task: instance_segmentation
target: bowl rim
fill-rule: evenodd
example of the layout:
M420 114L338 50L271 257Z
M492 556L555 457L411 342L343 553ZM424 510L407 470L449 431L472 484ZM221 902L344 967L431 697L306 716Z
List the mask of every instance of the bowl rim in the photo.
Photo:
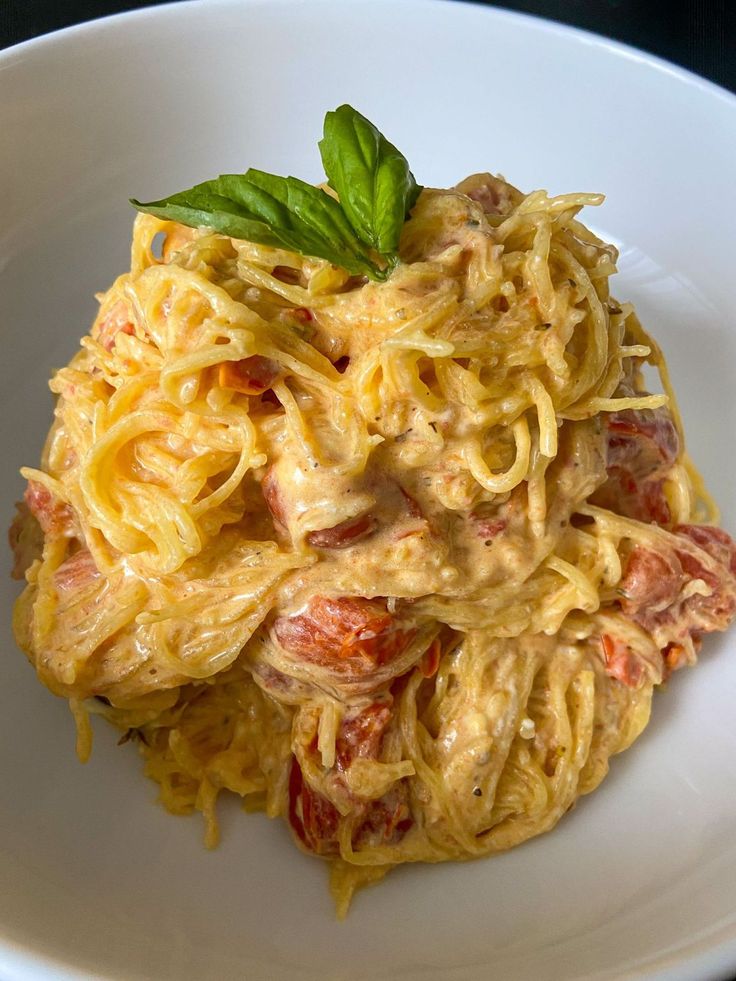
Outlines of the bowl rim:
M513 24L544 30L556 36L574 36L581 42L602 48L627 59L648 66L732 104L736 104L736 94L724 86L664 57L591 30L535 14L498 7L480 0L403 0L404 5L443 7L464 10L459 16L488 16ZM9 46L0 51L0 65L9 65L28 54L71 39L113 28L121 22L143 21L156 18L166 11L176 9L178 14L186 9L217 8L259 7L328 6L334 5L338 0L170 0L151 5L92 18L52 30ZM392 9L396 0L339 0L341 7L347 5Z

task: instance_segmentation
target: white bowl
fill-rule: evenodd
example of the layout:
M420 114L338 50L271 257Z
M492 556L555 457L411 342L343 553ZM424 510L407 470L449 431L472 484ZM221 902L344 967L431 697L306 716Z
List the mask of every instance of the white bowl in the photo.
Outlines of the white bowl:
M725 526L735 529L734 277L736 99L667 64L599 38L497 10L428 0L253 0L246 2L179 3L98 22L25 44L0 55L0 182L3 204L0 262L3 350L0 392L1 499L6 523L22 487L16 468L36 462L53 406L44 386L51 369L69 358L94 314L93 295L126 266L132 212L126 198L152 199L220 172L253 166L318 179L317 143L324 111L348 100L371 118L406 152L421 183L445 185L481 168L500 171L525 189L604 190L609 202L587 220L623 247L617 296L633 300L669 355L693 454L723 505ZM2 576L3 702L0 722L0 973L3 978L312 979L565 979L722 977L736 966L736 654L733 639L708 639L698 670L679 674L656 698L651 728L631 751L615 761L609 779L552 833L501 857L465 865L406 868L358 898L346 924L335 923L322 864L298 854L283 826L223 806L224 844L213 854L201 848L201 821L172 818L161 810L132 747L115 748L115 734L98 725L95 754L86 768L75 761L68 708L41 688L13 642L9 622L16 587Z

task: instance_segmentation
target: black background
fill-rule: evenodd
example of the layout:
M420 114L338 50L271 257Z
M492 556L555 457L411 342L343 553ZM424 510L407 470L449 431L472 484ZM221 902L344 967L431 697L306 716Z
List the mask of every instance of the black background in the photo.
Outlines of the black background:
M501 3L487 4L537 15L593 31L657 54L736 92L736 0L597 0L511 0ZM76 23L119 12L153 5L152 0L0 0L0 48Z
M509 0L494 5L541 16L588 29L655 53L736 91L736 0L595 0ZM0 0L0 48L71 24L122 11L153 5L149 0Z

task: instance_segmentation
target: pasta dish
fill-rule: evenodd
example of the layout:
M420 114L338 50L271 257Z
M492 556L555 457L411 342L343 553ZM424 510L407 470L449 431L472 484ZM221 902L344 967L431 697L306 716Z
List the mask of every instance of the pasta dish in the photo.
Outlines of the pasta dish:
M57 405L39 469L23 469L28 488L10 532L18 576L28 580L15 608L14 633L44 684L72 706L81 759L91 751L90 715L102 716L138 747L165 807L176 814L203 813L208 847L218 843L216 800L224 790L241 797L245 808L285 819L299 848L328 860L338 912L344 915L354 891L404 862L463 860L500 852L549 829L605 776L611 756L629 747L648 722L653 690L677 668L694 663L704 633L726 629L736 612L736 550L689 459L663 356L630 307L608 292L617 253L579 222L579 211L602 202L601 195L523 193L499 177L479 173L448 190L422 188L401 219L395 260L374 248L375 277L315 253L142 212L134 222L131 268L99 297L99 312L78 353L50 381Z

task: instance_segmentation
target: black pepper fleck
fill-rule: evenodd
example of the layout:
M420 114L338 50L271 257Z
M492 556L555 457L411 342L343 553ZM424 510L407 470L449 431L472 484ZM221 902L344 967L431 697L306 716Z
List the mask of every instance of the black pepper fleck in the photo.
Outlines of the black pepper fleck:
M473 795L477 797L481 797L482 795L482 790L481 788L476 786L473 790Z

